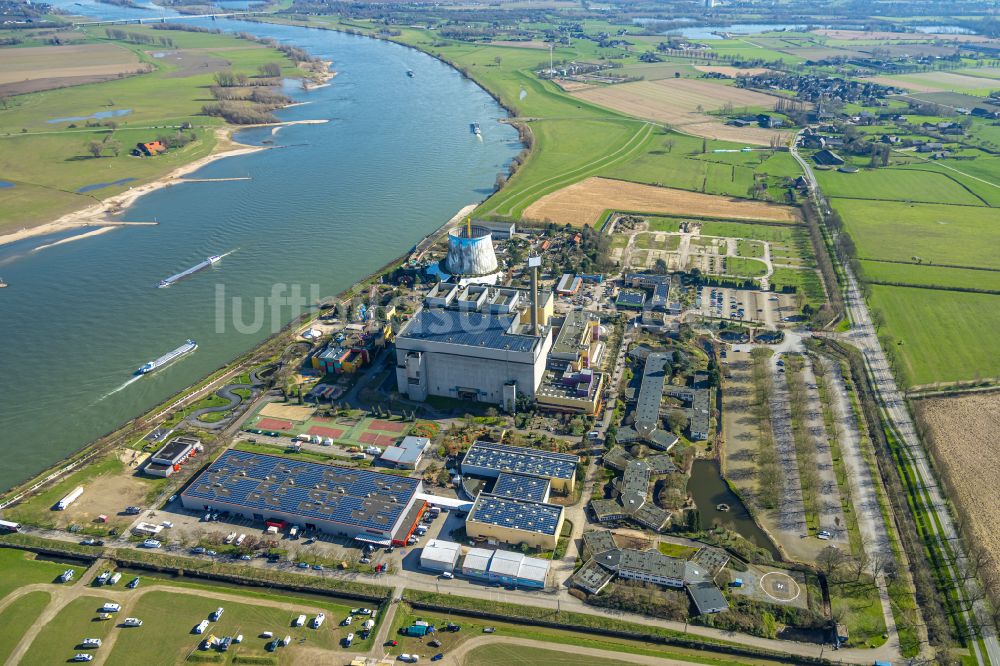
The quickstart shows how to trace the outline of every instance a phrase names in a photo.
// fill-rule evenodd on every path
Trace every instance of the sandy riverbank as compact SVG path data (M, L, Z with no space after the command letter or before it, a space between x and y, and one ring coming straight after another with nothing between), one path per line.
M96 227L115 226L122 223L112 217L123 212L139 198L154 191L179 183L184 176L220 159L253 153L268 148L256 146L245 146L232 142L230 135L232 128L219 128L216 132L217 143L215 151L209 155L177 168L157 180L131 188L127 191L107 198L96 204L65 214L54 221L0 235L0 246L33 237L84 227Z

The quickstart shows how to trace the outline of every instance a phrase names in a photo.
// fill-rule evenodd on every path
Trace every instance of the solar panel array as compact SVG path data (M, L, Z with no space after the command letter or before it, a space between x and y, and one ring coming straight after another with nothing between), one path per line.
M548 479L528 475L509 473L501 473L493 487L492 494L509 497L526 499L539 502L545 501L549 490L550 483Z
M570 454L566 454L488 442L476 441L465 455L462 464L463 472L468 465L502 472L513 472L550 478L571 479L575 474L580 457Z
M498 496L481 492L467 520L476 522L549 535L555 534L562 511L562 506Z
M383 531L390 530L412 501L419 486L419 480L364 470L289 460L282 457L229 450L218 458L209 468L202 472L183 494L187 498L238 506L267 517L268 511L301 516L304 522L312 519Z

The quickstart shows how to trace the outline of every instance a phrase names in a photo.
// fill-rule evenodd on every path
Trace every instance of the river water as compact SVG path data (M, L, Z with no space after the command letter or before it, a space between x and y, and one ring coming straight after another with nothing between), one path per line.
M328 123L285 127L272 136L270 128L242 131L236 138L250 145L273 139L276 149L215 161L192 176L202 178L247 177L251 180L177 185L147 195L125 213L124 220L158 222L157 226L135 226L35 251L38 246L69 234L0 246L0 274L12 286L0 292L0 435L0 489L15 485L255 346L297 313L295 289L306 303L334 294L403 253L465 206L488 197L496 176L520 149L515 130L496 121L506 114L482 89L442 63L422 53L390 43L327 31L222 20L201 25L251 32L296 45L333 62L337 75L329 86L304 92L291 85L288 92L304 104L278 112L280 120L329 119ZM69 12L104 18L167 15L164 9L139 10L95 3L56 1ZM135 369L189 339L198 341L198 351L155 373L132 382ZM155 289L157 282L214 254L230 253L218 265L166 289ZM471 121L482 123L482 140L468 130Z

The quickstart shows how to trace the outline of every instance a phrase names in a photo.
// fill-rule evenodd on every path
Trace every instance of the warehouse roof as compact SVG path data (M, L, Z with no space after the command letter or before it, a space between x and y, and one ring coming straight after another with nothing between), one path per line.
M679 580L683 580L685 573L685 561L680 559L667 556L655 550L622 549L618 565L618 571L626 571Z
M397 340L410 339L480 348L526 352L532 351L540 338L535 336L519 333L515 316L441 309L421 309L413 317L398 336Z
M468 465L492 470L531 474L547 478L571 479L575 474L579 460L578 456L523 447L480 441L475 441L462 460L463 473Z
M419 480L366 470L290 460L282 457L229 450L203 471L182 494L186 497L244 507L263 514L274 511L381 531L390 530L410 504L420 486Z
M196 444L200 443L198 439L180 436L172 439L159 450L151 456L151 460L160 461L166 461L162 464L174 464L180 459L184 457Z
M535 476L504 472L499 475L491 494L503 496L526 499L538 502L543 502L547 500L551 483L548 479Z
M493 554L492 550L477 548L471 548L467 553L463 562L463 568L470 569L475 571L486 572L489 566L490 560Z
M437 540L430 540L422 549L420 559L424 560L454 564L457 560L461 548L460 544L453 542Z
M550 567L550 560L528 557L524 556L522 560L517 575L520 580L529 580L538 582L544 584Z
M527 500L498 496L481 492L474 506L467 518L467 522L475 522L548 535L555 535L558 528L559 519L563 511L561 506Z
M496 550L493 555L489 567L489 572L500 576L504 576L512 578L517 577L523 560L525 559L525 555L508 551Z
M578 354L588 348L591 342L590 336L592 316L581 310L571 310L566 316L550 352L552 354L558 354L571 355Z

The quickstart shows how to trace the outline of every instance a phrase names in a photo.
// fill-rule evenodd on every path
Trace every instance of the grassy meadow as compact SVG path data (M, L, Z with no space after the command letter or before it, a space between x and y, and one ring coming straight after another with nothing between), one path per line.
M114 44L133 51L140 61L155 68L150 72L119 79L13 96L0 114L0 173L15 186L0 188L0 232L47 221L144 182L152 181L183 165L210 154L216 146L215 129L225 126L223 119L201 115L202 105L213 99L208 89L214 83L212 69L182 68L178 63L152 57L148 51L158 47L109 40L101 27L84 32L86 42ZM284 55L272 49L231 36L177 31L164 32L138 26L128 26L127 32L169 37L175 44L170 50L179 50L190 59L209 58L215 65L252 76L260 65L279 62L285 76L295 76L299 71ZM136 143L150 141L173 132L184 123L190 124L196 139L184 147L153 158L134 158L128 152ZM109 149L96 158L87 149L92 141L117 143L122 148L117 156ZM104 120L68 120L103 112L127 110L127 114ZM82 187L133 179L80 193ZM4 61L0 48L0 74Z

